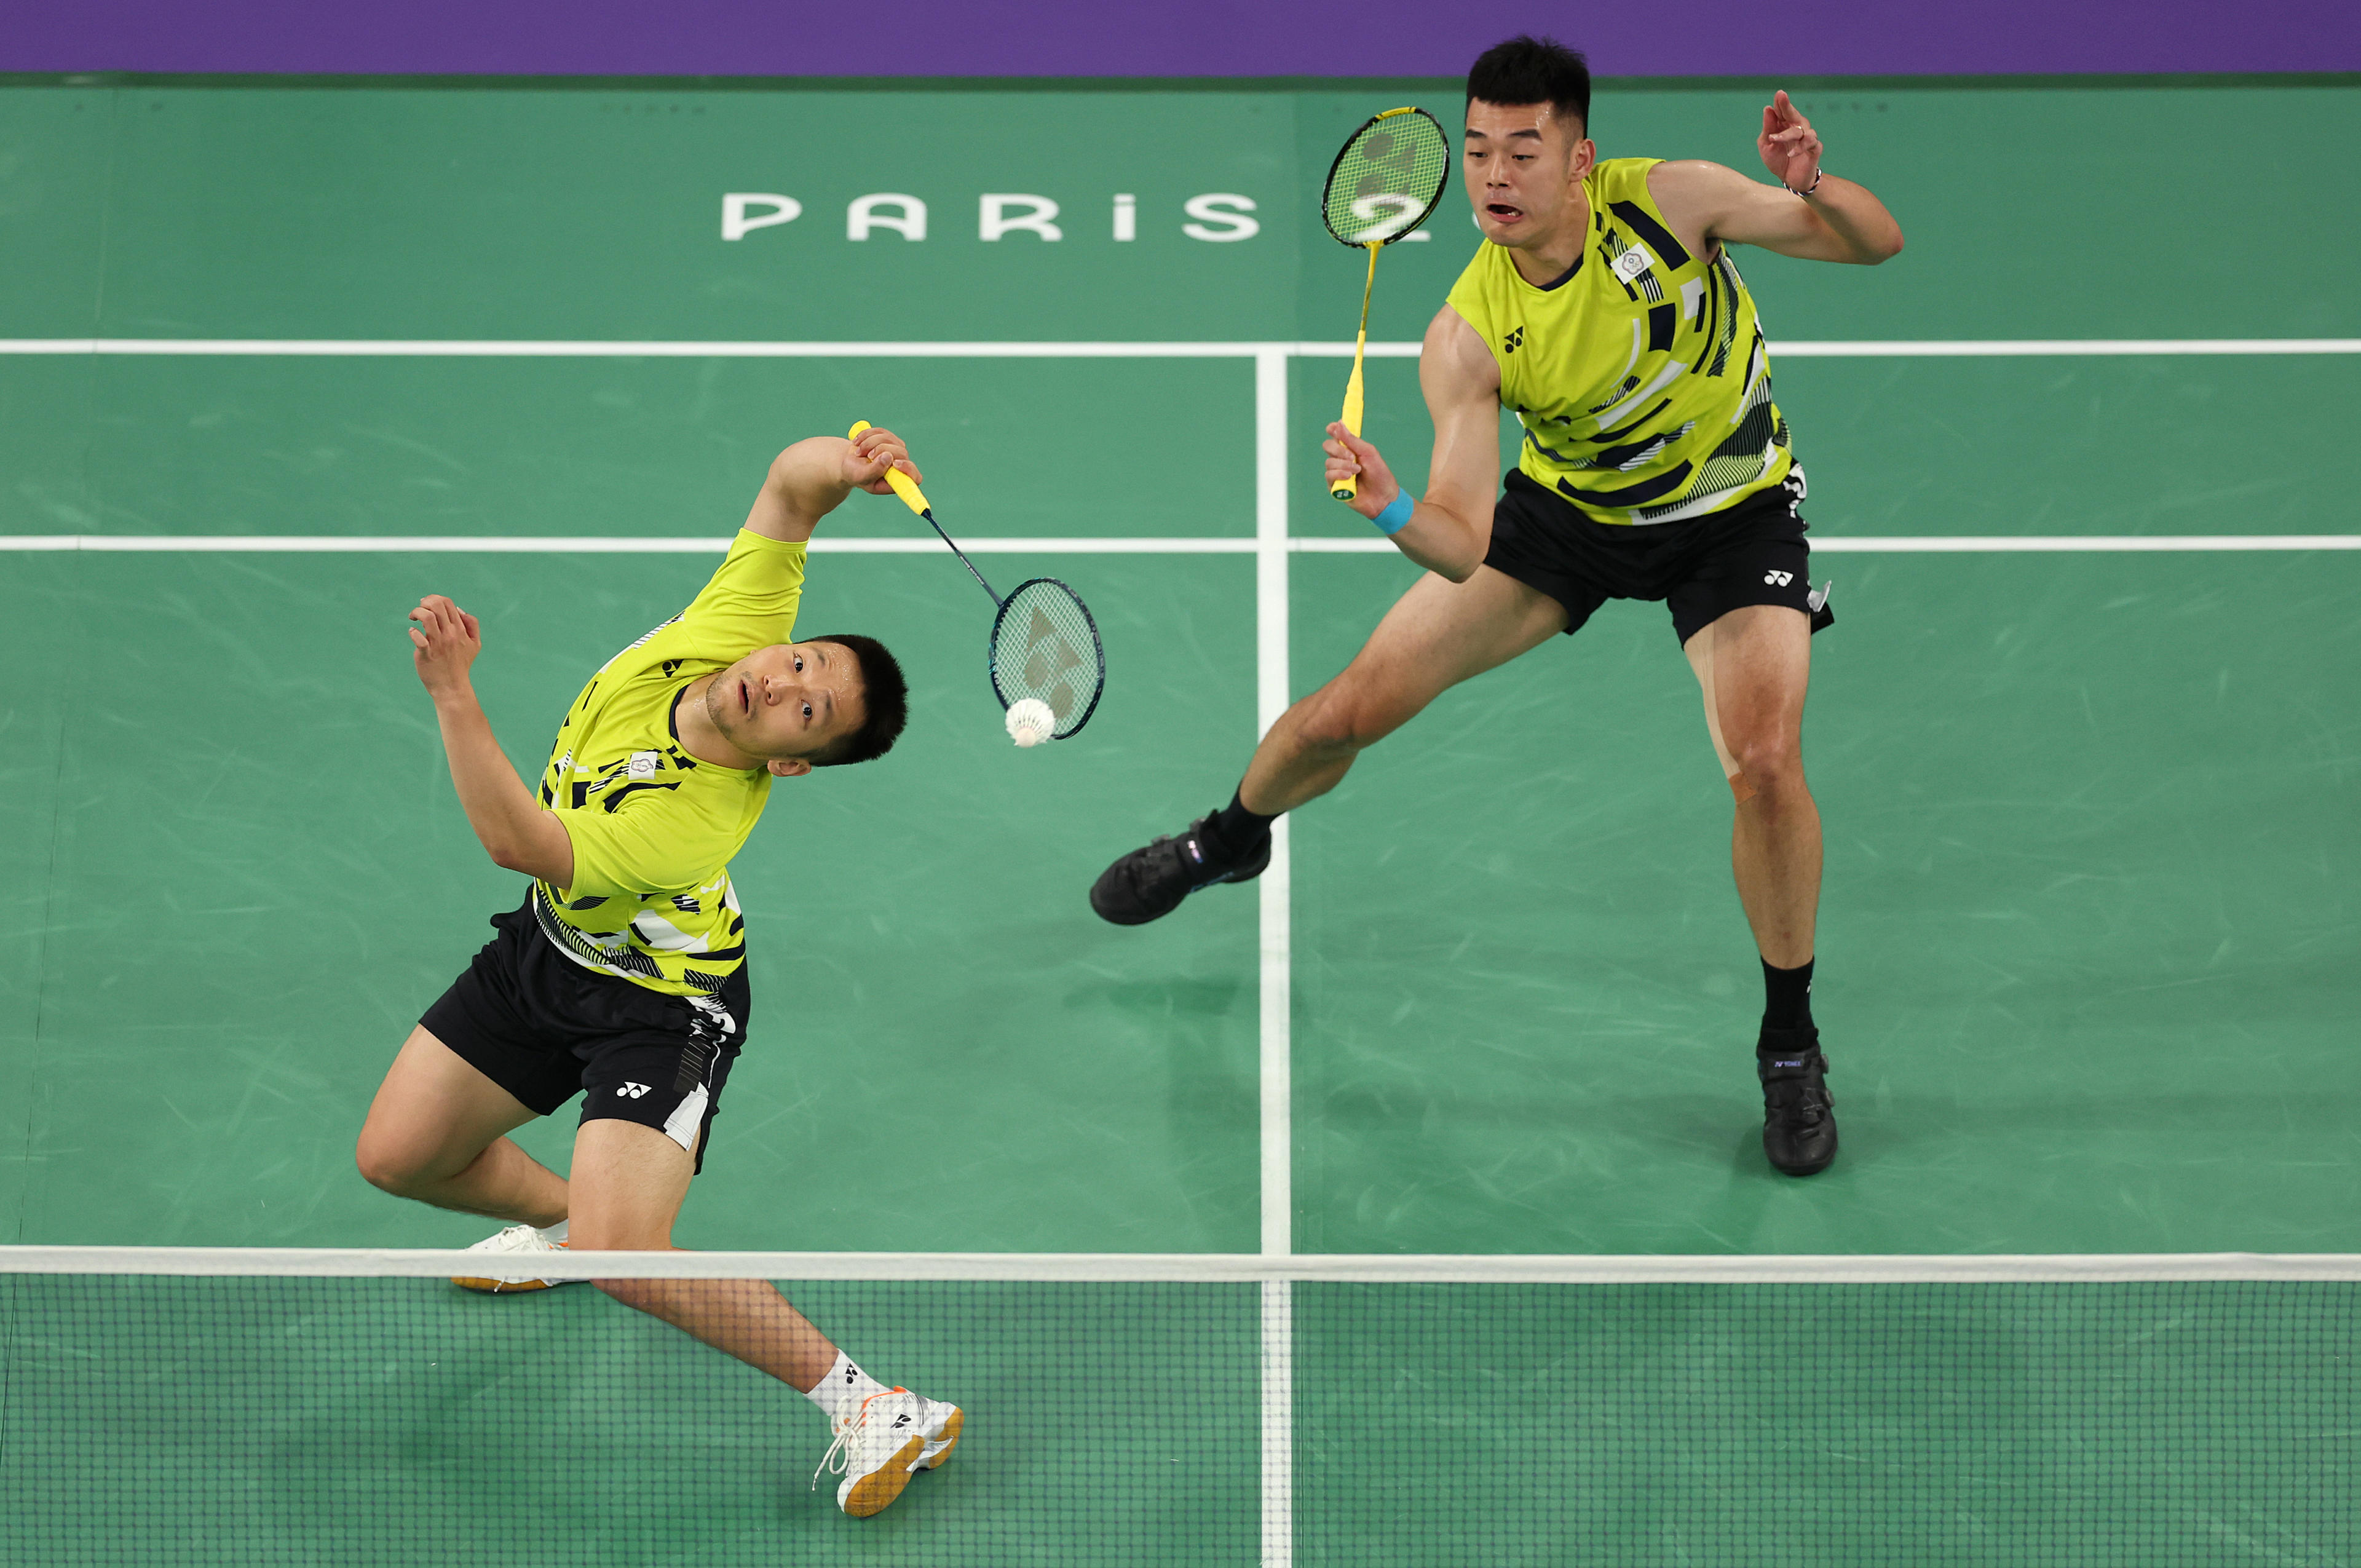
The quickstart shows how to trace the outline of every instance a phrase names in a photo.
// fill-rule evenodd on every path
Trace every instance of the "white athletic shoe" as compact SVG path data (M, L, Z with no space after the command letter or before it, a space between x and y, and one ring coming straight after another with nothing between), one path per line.
M495 1235L472 1245L467 1251L505 1255L546 1254L566 1248L565 1241L552 1241L544 1232L522 1223L507 1227ZM462 1277L454 1278L454 1284L477 1292L498 1293L537 1290L586 1281L572 1279L552 1279L526 1277Z
M898 1387L868 1398L838 1419L835 1441L813 1477L833 1471L845 1476L836 1494L840 1508L852 1517L866 1518L882 1511L898 1497L916 1470L943 1464L960 1441L964 1413L950 1402L930 1400Z

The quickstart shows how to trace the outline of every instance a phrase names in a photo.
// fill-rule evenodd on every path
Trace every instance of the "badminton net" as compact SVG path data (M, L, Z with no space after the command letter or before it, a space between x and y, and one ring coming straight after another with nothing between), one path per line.
M838 1511L827 1419L796 1391L588 1286L485 1297L447 1282L483 1261L460 1253L0 1247L0 1563L55 1564L2347 1564L2361 1559L2361 1257L2226 1255L2067 1258L1411 1258L743 1254L561 1255L552 1277L769 1279L870 1373L964 1411L961 1446L871 1519Z

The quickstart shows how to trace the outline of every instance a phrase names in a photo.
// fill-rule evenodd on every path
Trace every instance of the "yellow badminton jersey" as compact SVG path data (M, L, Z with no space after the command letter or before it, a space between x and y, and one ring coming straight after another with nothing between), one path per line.
M1647 190L1647 172L1659 159L1631 159L1598 162L1585 182L1592 216L1588 244L1569 272L1546 287L1525 281L1506 248L1485 242L1449 294L1447 303L1482 336L1500 369L1500 402L1517 414L1525 430L1519 468L1600 523L1645 525L1716 512L1784 478L1792 464L1789 431L1773 400L1767 353L1752 297L1725 251L1709 259L1691 255L1673 234Z
M726 868L760 817L773 778L766 770L732 771L690 756L681 745L674 707L685 686L761 647L791 641L804 576L806 547L741 531L720 567L687 609L620 652L596 674L567 713L540 784L540 803L557 815L573 841L575 883L568 889L537 882L533 902L543 930L560 949L586 967L672 995L710 994L744 961L743 923Z

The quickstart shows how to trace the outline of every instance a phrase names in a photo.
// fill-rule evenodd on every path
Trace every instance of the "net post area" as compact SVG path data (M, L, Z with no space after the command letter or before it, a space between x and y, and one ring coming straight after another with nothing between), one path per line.
M451 1283L488 1266L475 1253L0 1247L0 1562L52 1564L533 1563L1382 1564L2338 1564L2361 1559L2360 1256L2223 1255L2077 1257L1611 1258L667 1254L535 1255L541 1278L631 1284L478 1292ZM796 1386L830 1344L873 1379L816 1400ZM695 1318L695 1336L626 1300ZM1285 1303L1285 1343L1271 1343L1273 1303Z

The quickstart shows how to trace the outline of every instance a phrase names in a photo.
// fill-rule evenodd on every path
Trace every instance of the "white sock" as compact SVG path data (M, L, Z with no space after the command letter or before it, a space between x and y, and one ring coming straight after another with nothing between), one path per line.
M840 1351L828 1375L805 1395L835 1422L851 1410L856 1410L864 1399L891 1391L866 1374Z
M554 1226L541 1229L540 1234L547 1240L554 1244L564 1244L566 1238L569 1221L562 1220Z

